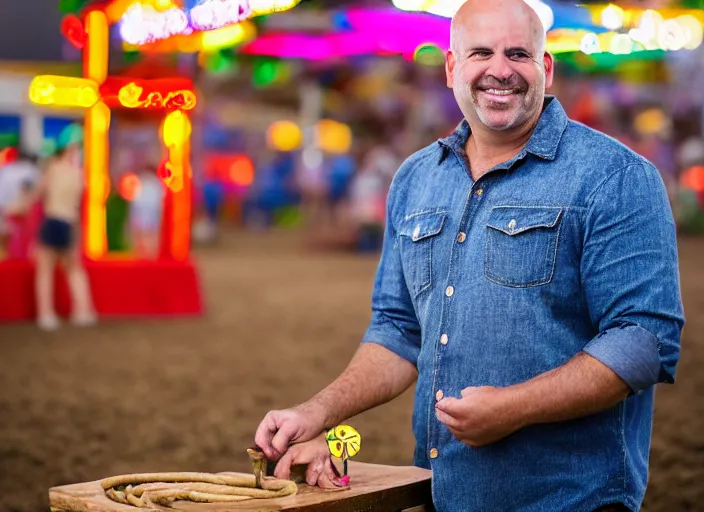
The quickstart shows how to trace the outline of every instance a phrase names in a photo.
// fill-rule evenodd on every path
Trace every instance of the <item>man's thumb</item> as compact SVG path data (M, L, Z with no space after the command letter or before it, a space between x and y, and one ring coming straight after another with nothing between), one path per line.
M479 388L475 387L466 387L468 388L464 388L461 392L461 396L464 397L473 394Z
M443 412L452 416L455 411L457 410L457 406L459 402L459 400L455 398L451 397L447 397L437 402L436 407Z

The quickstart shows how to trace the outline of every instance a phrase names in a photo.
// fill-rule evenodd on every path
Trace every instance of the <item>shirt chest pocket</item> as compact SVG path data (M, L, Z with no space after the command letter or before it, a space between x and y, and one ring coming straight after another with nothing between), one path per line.
M447 216L447 212L443 210L433 210L411 214L405 217L398 229L400 248L403 270L407 285L413 297L430 288L432 284L432 265L433 245L437 242L438 236L442 231Z
M555 268L560 227L564 209L557 207L512 207L496 207L491 211L486 230L484 269L485 277L491 281L505 286L522 288L547 284L552 280Z

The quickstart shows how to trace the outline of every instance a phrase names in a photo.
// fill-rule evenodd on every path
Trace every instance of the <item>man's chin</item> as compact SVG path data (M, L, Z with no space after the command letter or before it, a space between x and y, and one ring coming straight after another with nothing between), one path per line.
M479 118L486 127L492 130L499 131L509 130L515 126L517 118L517 115L497 115L497 112L493 112L489 113L479 113ZM504 113L510 113L505 111L504 111Z

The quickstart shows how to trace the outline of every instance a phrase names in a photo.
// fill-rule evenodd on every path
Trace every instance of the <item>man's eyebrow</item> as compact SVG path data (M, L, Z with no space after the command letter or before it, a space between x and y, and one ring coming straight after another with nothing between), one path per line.
M482 52L493 53L493 49L486 47L479 46L475 47L470 47L465 49L463 52L467 54L475 52Z
M532 55L532 52L527 49L523 47L518 46L516 47L510 47L505 49L504 52L505 54L509 54L522 52L527 54L528 55Z

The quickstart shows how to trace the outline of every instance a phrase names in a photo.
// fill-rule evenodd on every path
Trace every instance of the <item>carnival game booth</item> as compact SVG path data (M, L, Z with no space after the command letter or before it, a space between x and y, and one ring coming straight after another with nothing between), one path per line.
M190 160L191 115L198 101L192 80L181 77L151 80L108 75L108 63L110 26L119 23L120 32L136 44L175 44L173 51L196 51L203 45L208 33L226 30L255 15L292 7L298 2L258 2L253 6L246 0L205 0L197 3L167 0L110 0L101 2L73 1L74 12L67 13L62 22L62 33L73 45L82 50L82 76L40 75L32 80L28 92L30 101L43 109L49 107L79 109L83 111L85 188L80 242L91 284L95 308L100 316L167 316L200 314L203 310L198 274L190 255L191 227L192 175ZM165 154L157 172L166 189L164 201L159 256L153 261L109 253L106 228L106 202L110 190L109 155L109 129L113 109L130 109L151 111L162 115L159 132ZM30 260L10 260L0 262L0 321L20 321L34 319L34 267ZM68 290L61 271L57 269L56 294L57 313L67 315L70 310Z

